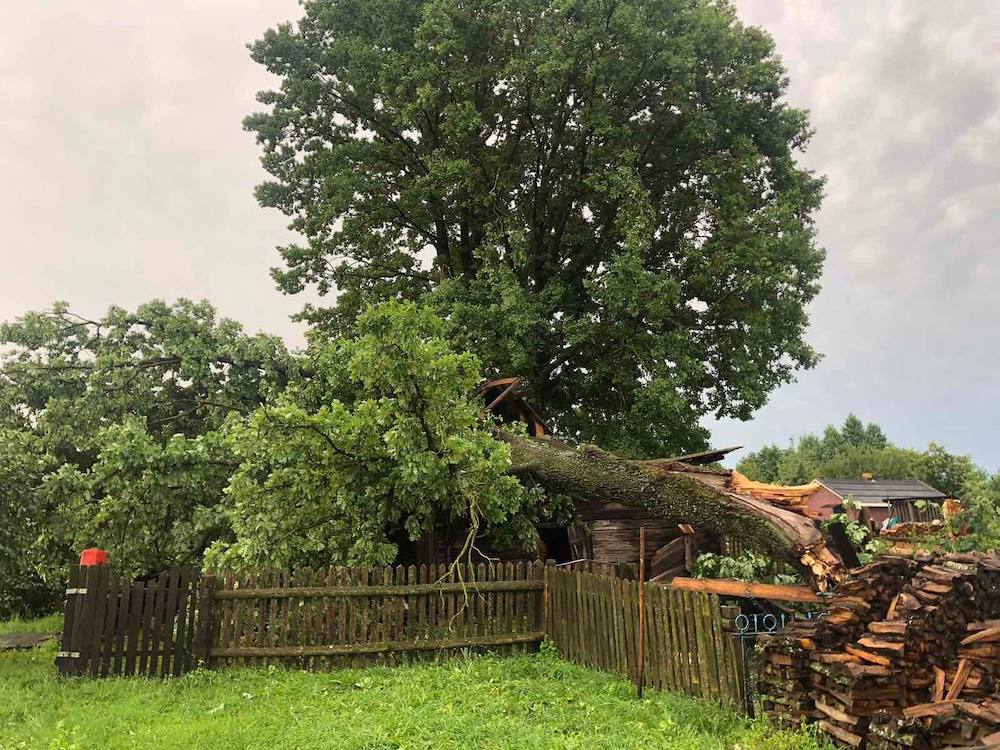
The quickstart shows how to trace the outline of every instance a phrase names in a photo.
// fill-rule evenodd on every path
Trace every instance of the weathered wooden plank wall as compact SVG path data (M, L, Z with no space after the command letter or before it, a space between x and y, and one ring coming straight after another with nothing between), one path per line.
M743 683L739 676L739 667L734 639L730 637L717 595L671 589L652 583L646 583L646 642L644 687L676 691L737 706L742 705ZM595 668L622 674L634 682L638 679L638 645L639 583L610 576L548 568L546 572L547 598L551 603L546 612L545 631L566 659Z

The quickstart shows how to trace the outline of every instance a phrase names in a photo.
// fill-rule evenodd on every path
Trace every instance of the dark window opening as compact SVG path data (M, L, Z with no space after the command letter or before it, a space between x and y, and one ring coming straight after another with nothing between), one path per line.
M545 548L545 559L555 559L557 563L564 563L574 560L572 549L569 538L568 528L564 527L549 527L547 528L540 528L538 531Z

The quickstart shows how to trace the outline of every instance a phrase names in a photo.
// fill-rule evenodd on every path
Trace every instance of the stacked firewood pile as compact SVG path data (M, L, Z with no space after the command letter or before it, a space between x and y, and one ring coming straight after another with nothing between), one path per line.
M944 526L944 522L940 519L936 519L931 521L913 522L904 522L890 528L882 530L879 534L881 538L889 540L901 539L931 537L940 534Z
M955 737L980 739L997 730L989 721L994 703L981 701L993 693L1000 679L1000 622L990 619L1000 616L1000 557L980 554L938 555L890 556L855 571L830 600L829 614L815 623L797 623L762 643L759 682L762 708L783 724L814 721L837 743L851 747L864 747L872 726L873 748L970 746L949 744ZM918 744L899 744L909 738Z
M761 657L758 670L759 705L775 723L786 728L796 728L804 722L812 723L817 717L811 684L810 659L815 646L817 620L801 620L790 623L777 634L760 636L758 650Z
M897 719L885 713L874 718L869 731L867 746L868 750L932 750L936 748L956 748L986 750L995 750L1000 747L1000 701L992 699L977 702L960 700L944 701L909 707L902 710L903 718Z
M842 651L844 646L860 637L871 622L884 618L896 596L916 570L918 563L911 558L886 556L866 566L854 570L850 579L842 583L829 601L826 615L819 619L794 621L776 634L761 637L758 648L761 657L758 684L761 708L781 725L795 727L806 721L828 722L829 718L823 710L828 704L822 697L817 705L814 687L817 677L830 669L829 665L839 663L859 663L860 659Z

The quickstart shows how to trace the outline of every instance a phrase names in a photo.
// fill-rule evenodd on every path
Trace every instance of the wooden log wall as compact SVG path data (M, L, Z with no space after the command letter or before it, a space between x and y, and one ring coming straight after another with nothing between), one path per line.
M643 518L632 519L626 518L592 520L590 526L591 542L594 560L598 562L617 564L636 564L639 560L639 536L641 527L646 529L647 566L655 551L681 535L676 524L659 519L652 520Z
M674 590L652 583L646 583L646 637L644 687L676 691L737 706L743 703L743 683L740 678L735 639L730 634L731 623L724 621L717 595L699 592ZM639 583L614 577L550 568L546 570L547 580L546 633L555 643L564 658L590 667L618 673L635 682L638 678L638 645Z

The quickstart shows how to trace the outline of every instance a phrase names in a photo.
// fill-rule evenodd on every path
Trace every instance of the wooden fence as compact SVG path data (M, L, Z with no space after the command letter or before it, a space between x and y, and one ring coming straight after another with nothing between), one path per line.
M183 674L200 663L208 667L278 663L312 669L394 662L419 653L446 653L474 647L516 652L543 640L543 564L521 562L494 565L300 569L293 572L264 570L201 575L191 570L173 570L152 581L125 583L107 566L75 568L70 574L62 648L56 661L61 675L120 675L166 676Z
M57 657L59 674L100 676L117 675L179 675L195 667L195 597L200 573L192 569L174 569L151 581L124 582L109 566L73 567L70 573L61 649Z
M366 568L300 569L294 572L260 571L206 578L204 601L211 601L212 622L205 627L210 631L209 665L257 665L279 662L320 670L340 665L388 664L420 652L446 652L469 648L519 650L543 640L542 621L543 564L522 562L516 564Z
M647 583L645 607L646 640L643 685L655 689L676 691L739 706L743 705L743 682L739 671L738 647L730 633L731 623L723 618L718 596L699 592L672 590L656 583ZM595 668L620 673L634 682L638 682L639 583L614 577L549 569L547 575L546 633L566 659Z
M124 582L107 566L75 568L70 576L62 648L56 661L61 675L179 675L201 664L207 667L282 665L314 669L396 662L418 655L455 653L463 649L524 650L549 637L567 659L600 669L616 672L638 682L639 583L616 576L567 570L532 562L489 565L300 569L293 572L266 570L201 575L190 569L171 570L153 581ZM717 595L670 589L647 582L645 607L646 641L643 685L741 705L743 698L737 647L722 615Z

